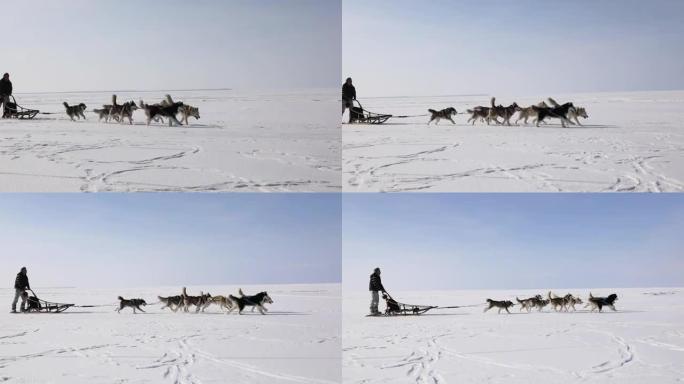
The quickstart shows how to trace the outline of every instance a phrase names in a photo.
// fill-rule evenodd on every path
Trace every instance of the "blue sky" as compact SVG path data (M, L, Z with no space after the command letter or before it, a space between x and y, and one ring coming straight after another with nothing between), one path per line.
M345 289L367 290L368 276L376 266L382 267L386 288L395 290L448 289L488 289L629 287L684 286L684 197L680 194L661 195L641 194L626 195L604 194L348 194L343 197L343 276Z
M585 0L563 1L533 0L434 0L427 2L404 0L343 0L343 75L354 77L359 97L369 96L475 94L534 95L550 93L684 89L684 2L680 0Z
M340 81L341 63L341 0L189 0L116 0L32 0L2 2L4 36L0 64L0 71L11 73L16 92L115 90L197 89L205 88L268 89L337 87Z
M304 283L340 282L341 200L337 194L182 194L4 194L0 200L0 262L3 267L0 277L10 288L21 265L27 266L33 286L130 287L162 285Z

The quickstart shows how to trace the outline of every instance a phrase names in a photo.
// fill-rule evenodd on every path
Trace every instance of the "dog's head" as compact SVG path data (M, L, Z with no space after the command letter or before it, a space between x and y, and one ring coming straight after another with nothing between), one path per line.
M258 294L262 296L261 302L262 304L265 303L272 304L273 302L273 301L270 297L267 292L266 293L265 291Z
M87 107L84 103L80 103L79 105L79 109L82 111L84 111L88 108Z
M194 107L188 106L188 116L193 117L197 119L200 119L199 109L196 107Z
M617 295L613 293L614 294L609 295L606 299L607 302L611 303L611 304L617 300Z
M586 119L587 117L588 119L588 115L585 108L583 107L577 107L576 110L576 114L581 117Z
M146 306L147 304L145 300L143 299L138 299L135 301L137 301L139 305Z

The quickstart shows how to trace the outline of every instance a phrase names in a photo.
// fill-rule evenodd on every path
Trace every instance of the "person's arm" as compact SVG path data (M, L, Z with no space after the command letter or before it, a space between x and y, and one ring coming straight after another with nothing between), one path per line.
M13 87L12 88L12 84L13 83L9 82L9 95L12 95Z
M356 100L356 92L355 87L352 87L352 96L353 100Z
M28 276L26 276L26 288L27 290L31 290L29 282Z

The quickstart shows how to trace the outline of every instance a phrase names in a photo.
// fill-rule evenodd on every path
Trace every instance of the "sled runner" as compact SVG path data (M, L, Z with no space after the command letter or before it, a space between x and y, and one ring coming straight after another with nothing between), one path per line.
M27 119L33 119L41 111L32 109L25 108L17 104L13 94L8 97L12 100L4 107L4 117L8 118Z
M393 116L388 114L381 114L375 113L365 110L361 104L358 100L353 100L352 105L349 109L350 111L350 123L371 124L381 124L385 122Z
M28 297L27 302L26 312L33 312L56 313L62 312L72 307L76 304L70 304L50 302L40 299L31 291L33 295Z

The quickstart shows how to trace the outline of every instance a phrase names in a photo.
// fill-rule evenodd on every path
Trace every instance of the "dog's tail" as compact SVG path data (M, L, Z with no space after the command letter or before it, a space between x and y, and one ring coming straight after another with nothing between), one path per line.
M524 302L522 301L521 301L516 295L516 301L521 304Z
M429 112L433 114L437 113L437 111L432 109L428 109L428 113Z
M561 106L552 98L550 97L549 96L548 100L551 105L555 107Z
M239 288L239 292L238 290L240 296L242 297L246 296L241 289L242 288Z
M165 97L165 99L169 105L175 104L174 103L174 102L170 95L168 94L166 94Z
M552 300L553 296L552 298L552 292L550 291L549 290L548 295L549 300Z
M118 95L114 94L112 96L112 105L117 105L117 96Z
M182 295L181 295L183 298L187 297L186 287L183 287L182 290Z
M495 97L492 97L490 101L491 103L491 107L494 108L495 108Z
M67 102L63 102L63 105L67 108L69 108L69 106Z
M589 298L589 299L593 299L594 297L590 291Z
M118 295L118 300L121 301L125 300L124 299L123 297L119 296Z

